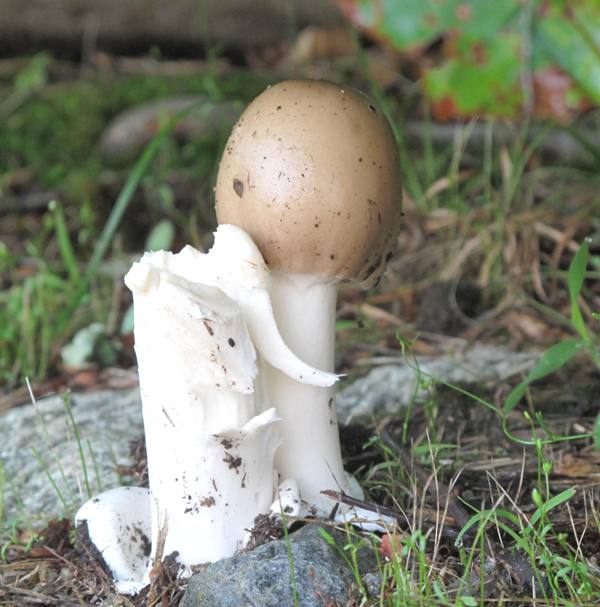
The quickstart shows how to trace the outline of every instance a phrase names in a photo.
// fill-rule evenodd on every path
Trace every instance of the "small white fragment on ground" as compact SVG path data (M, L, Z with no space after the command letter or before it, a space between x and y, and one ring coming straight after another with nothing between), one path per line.
M94 356L97 344L101 339L105 338L105 326L101 323L92 323L77 332L70 342L61 348L61 356L63 364L68 368L73 369L81 369L91 367L94 361Z
M147 572L150 564L151 544L151 519L150 496L148 488L132 487L121 487L106 491L87 501L77 512L74 523L78 526L86 521L89 538L100 553L105 563L111 571L117 590L126 594L134 594L148 584Z
M397 522L393 517L375 512L367 509L355 506L350 507L346 506L335 516L335 521L341 523L353 525L364 531L372 532L385 533L392 531L397 527Z
M284 517L297 517L301 515L302 503L299 488L297 482L293 479L285 479L278 486L274 502L271 506L271 511L275 514Z

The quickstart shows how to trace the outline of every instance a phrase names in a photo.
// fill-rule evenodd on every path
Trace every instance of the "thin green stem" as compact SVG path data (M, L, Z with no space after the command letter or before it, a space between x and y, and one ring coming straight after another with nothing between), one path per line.
M74 432L82 468L85 488L88 498L92 498L93 494L89 481L87 466L84 453L82 441L78 426L75 421L72 410L69 393L63 394L62 399Z
M294 557L289 536L287 525L287 520L282 509L281 511L282 523L285 543L290 571L291 588L293 597L293 603L294 607L299 607L299 602Z
M64 263L66 267L70 279L73 284L77 284L80 279L79 265L70 239L62 206L54 200L49 203L49 209L52 214L58 246Z

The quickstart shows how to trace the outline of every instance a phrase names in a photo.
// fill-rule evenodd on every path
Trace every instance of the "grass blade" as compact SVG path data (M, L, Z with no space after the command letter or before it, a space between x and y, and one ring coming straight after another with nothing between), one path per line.
M50 472L42 457L40 453L34 446L30 446L30 448L41 469L44 473L54 490L58 498L63 505L66 510L70 506L60 490L57 483ZM61 469L61 475L64 481L64 476Z
M108 250L124 214L127 209L142 178L147 171L152 161L179 121L197 105L193 104L170 118L161 128L159 132L151 141L135 164L118 196L91 256L84 277L80 282L80 286L70 305L64 314L64 318L69 318L79 307L89 288L90 283L95 277L102 261Z
M569 488L560 493L541 505L533 514L530 519L530 525L534 526L541 517L545 515L551 510L565 502L569 501L574 496L576 492L574 488Z
M146 148L136 163L118 197L95 247L87 267L87 281L91 281L96 275L99 265L109 248L115 233L136 189L154 157L180 118L179 114L170 119Z
M49 209L52 215L58 246L64 263L66 267L70 279L73 284L77 284L80 279L79 265L70 239L63 211L62 206L53 199L49 204Z
M89 481L86 459L85 458L82 441L78 426L75 420L72 410L69 391L62 395L62 400L70 421L75 437L81 464L85 487L88 499L91 499L93 495Z
M546 350L538 362L525 379L510 392L505 401L503 409L505 413L510 412L516 406L528 387L531 383L552 373L562 367L576 354L585 346L580 339L569 339L558 343Z
M573 325L584 341L589 342L589 334L582 315L578 300L585 278L589 255L589 241L586 239L580 247L571 262L568 272L568 285L571 307L571 320Z
M2 461L0 461L0 523L3 519L4 509L4 503L5 481L4 466Z

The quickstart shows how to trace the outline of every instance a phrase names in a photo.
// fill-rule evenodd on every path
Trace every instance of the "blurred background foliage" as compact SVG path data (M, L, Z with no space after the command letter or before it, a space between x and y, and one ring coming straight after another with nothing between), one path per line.
M370 37L396 51L409 55L416 65L422 80L423 91L432 99L434 116L439 120L457 119L478 115L498 116L516 118L532 114L567 122L583 111L600 103L600 4L595 0L503 0L499 2L484 0L426 0L415 2L411 0L340 0L345 16Z

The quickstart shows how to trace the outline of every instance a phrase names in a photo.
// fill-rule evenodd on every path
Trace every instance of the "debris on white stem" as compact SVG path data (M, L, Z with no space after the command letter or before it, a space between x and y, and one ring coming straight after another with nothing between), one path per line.
M222 225L215 234L215 245L206 255L186 246L178 255L166 252L146 253L124 278L134 297L135 347L138 362L148 462L152 558L177 551L180 564L187 566L226 558L243 546L247 530L252 527L256 515L269 513L275 494L274 454L281 441L277 428L279 420L274 408L265 402L257 376L256 351L294 378L326 386L336 381L338 377L307 365L290 351L277 330L268 294L270 275L259 252L249 236L238 227ZM97 547L103 544L102 533L115 537L115 516L110 506L99 511L87 503L77 516L88 521L88 527L105 529L91 539ZM119 503L125 521L131 517L123 501ZM113 570L113 552L104 553L108 566ZM132 570L138 573L147 563L136 562ZM159 545L163 554L155 554ZM257 338L254 345L250 333Z
M271 511L275 514L285 517L299 517L302 513L302 509L301 498L298 483L293 479L286 479L279 484L275 500L271 506Z

